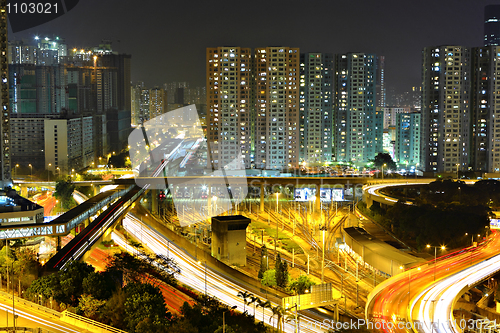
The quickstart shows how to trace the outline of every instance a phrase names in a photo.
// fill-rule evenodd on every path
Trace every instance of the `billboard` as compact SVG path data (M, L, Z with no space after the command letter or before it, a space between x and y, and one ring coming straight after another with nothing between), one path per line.
M490 228L491 230L496 229L500 229L500 219L490 219Z
M344 201L344 188L320 188L320 200L323 202L340 201ZM315 201L316 188L296 188L294 193L295 197L295 201L304 202L311 201Z

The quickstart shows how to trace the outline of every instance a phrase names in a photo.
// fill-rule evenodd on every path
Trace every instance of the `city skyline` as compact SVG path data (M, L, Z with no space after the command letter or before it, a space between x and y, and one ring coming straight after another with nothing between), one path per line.
M424 47L432 45L454 45L481 46L484 39L483 32L484 6L491 4L500 4L500 1L453 1L404 3L393 1L348 3L316 1L305 4L294 1L285 6L276 1L266 2L265 7L254 6L243 11L219 1L199 5L195 8L189 4L175 3L159 3L137 6L132 1L120 1L119 9L115 0L102 3L90 0L80 3L70 12L55 20L34 28L15 34L8 32L12 40L62 33L70 45L96 45L103 39L110 39L116 52L133 54L132 81L144 81L149 86L161 85L165 82L180 81L192 82L196 86L203 85L205 69L205 48L223 45L254 48L276 45L300 48L300 52L329 52L338 54L352 52L374 53L386 57L386 79L388 91L392 88L398 93L409 90L421 83L421 53ZM230 20L233 15L239 20Z

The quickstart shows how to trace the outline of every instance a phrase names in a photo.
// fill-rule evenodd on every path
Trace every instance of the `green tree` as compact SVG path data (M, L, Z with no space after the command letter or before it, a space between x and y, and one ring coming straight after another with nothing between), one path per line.
M164 333L166 328L165 324L157 323L153 322L150 318L145 318L145 319L138 323L135 329L135 333ZM171 332L170 329L167 331Z
M270 301L266 300L267 301L261 300L260 299L256 302L258 303L257 306L262 308L262 321L264 321L264 313L266 308L271 308L271 304Z
M209 297L203 304L199 303L192 305L186 302L181 308L182 318L174 318L172 323L168 330L169 333L177 332L182 333L211 333L218 332L222 325L222 316L225 311L225 318L226 330L230 327L237 333L262 333L267 332L266 328L262 322L255 323L254 318L245 312L241 313L234 311L230 311L229 307L222 304L216 299Z
M117 286L113 278L112 273L108 272L93 272L83 279L82 283L83 293L91 296L98 300L105 300L111 297Z
M27 290L26 292L29 298L36 301L41 294L44 299L52 298L59 302L63 302L65 299L62 294L60 287L59 275L56 273L55 273L42 277L34 281Z
M271 323L271 321L276 315L277 319L277 331L280 332L281 332L281 321L285 314L285 310L280 306L279 305L274 307L272 305L271 309L273 313L273 314L270 318L269 322Z
M36 253L34 250L27 248L23 249L15 250L15 255L16 259L13 265L14 273L21 282L24 287L29 287L33 281L37 279L39 274L40 265L36 258Z
M65 209L70 209L74 201L73 200L72 195L75 189L75 185L72 183L71 179L66 179L68 180L60 180L56 182L55 192L54 193L54 197L62 201L62 204Z
M167 310L163 296L159 288L149 284L132 282L126 285L124 290L127 295L127 298L125 302L125 322L128 329L132 332L137 332L135 330L139 323L143 321L147 318L153 323L157 325L164 325L166 328L167 320Z
M254 311L253 316L255 320L255 314L257 302L261 300L256 296L251 296L250 299L250 304L253 304L254 306Z
M259 280L263 278L264 272L265 272L269 269L268 264L268 253L267 249L265 245L263 245L261 249L261 258L260 269L258 273L258 276Z
M288 280L288 268L287 263L282 261L281 258L279 252L276 258L275 271L276 275L275 280L276 278L276 285L280 287L285 288L287 284Z
M16 259L14 250L11 247L5 246L0 250L0 267L2 275L7 273L7 266L11 275L12 272L12 266L15 260Z
M385 164L384 169L384 171L389 170L396 170L397 166L395 162L393 161L391 156L387 153L378 153L375 157L373 161L374 168L381 169L384 164Z
M74 261L69 265L65 271L59 272L60 289L61 293L61 299L57 300L57 301L76 306L78 302L79 297L83 294L83 282L86 277L90 274L94 272L93 266L83 262Z
M82 295L79 299L79 301L78 310L82 312L83 313L85 317L87 317L91 319L97 319L98 313L101 308L101 307L105 305L106 301L102 300L99 300L95 298L91 295Z
M247 291L242 291L238 292L237 296L242 298L244 302L244 312L246 312L246 308L245 310L246 305L250 304L249 300L252 295L253 297L253 294Z
M286 261L285 260L282 264L282 270L283 278L281 286L280 284L279 286L283 288L286 288L288 284L289 280L289 276L288 265Z
M261 284L270 287L274 287L277 285L276 276L277 275L274 269L270 270L265 271L261 280Z
M304 294L306 290L309 290L311 286L315 284L307 275L300 275L297 279L293 279L290 284L289 288L297 294Z
M143 279L145 274L155 277L162 281L175 286L175 275L181 272L177 264L173 259L158 255L144 254L139 257L135 257L125 252L123 253L119 253L114 255L107 264L107 271L123 275L125 281L136 282L141 282Z
M123 289L118 289L105 304L101 311L101 321L112 326L122 329L126 328L124 315L125 311L125 303L127 296Z

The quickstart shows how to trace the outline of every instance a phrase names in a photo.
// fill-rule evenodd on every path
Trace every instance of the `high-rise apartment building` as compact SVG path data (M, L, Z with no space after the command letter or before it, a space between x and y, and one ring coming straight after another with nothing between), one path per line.
M420 162L420 143L421 130L420 132L421 124L421 114L416 112L396 113L396 129L395 152L395 162L402 166L417 166Z
M382 108L383 116L383 127L384 129L388 129L390 127L396 127L396 115L402 113L409 113L411 109L410 107L384 107L386 108Z
M140 117L144 122L149 120L152 118L150 114L150 93L149 89L145 88L141 90L141 94L139 106L140 110Z
M490 47L472 48L471 106L472 138L471 157L473 169L477 171L492 172L500 172L500 97L498 93L500 89L499 75L500 71L500 46L488 46Z
M150 88L149 96L150 100L149 105L150 110L149 113L151 118L157 117L158 116L166 112L167 99L166 96L165 91L161 88L156 87L151 89Z
M282 169L291 166L296 167L299 162L300 134L299 113L299 102L300 54L298 48L280 47L268 47L255 49L255 124L255 167L263 169Z
M207 139L210 156L208 162L215 168L222 168L236 159L240 159L240 150L246 168L250 168L252 160L251 151L252 136L251 129L252 93L251 89L252 83L252 62L251 49L238 47L219 47L215 48L207 48L206 54L207 68L206 76L207 96Z
M335 97L335 122L334 133L336 162L352 162L359 165L363 165L371 160L379 153L383 151L383 113L381 109L377 110L376 106L377 64L377 58L374 54L356 53L336 54Z
M484 13L484 46L492 46L490 45L496 46L500 45L500 5L489 5L485 6Z
M57 170L67 174L71 169L79 170L90 165L94 161L93 140L93 120L91 116L86 117L75 117L47 118L43 119L44 123L44 149L46 169L55 173Z
M143 86L142 87L140 83L136 85L132 85L131 88L131 122L132 126L136 126L140 124L141 112L140 106L142 90Z
M437 46L424 48L423 53L422 104L422 143L421 166L425 171L444 172L450 172L467 169L470 162L470 98L471 66L470 58L471 52L469 48L462 46Z
M379 107L386 107L387 103L387 96L385 82L385 56L378 56L377 59L377 71L376 98L376 106Z
M7 35L8 31L7 22L6 0L0 0L0 55L0 74L2 78L0 85L1 119L0 130L0 151L1 167L0 188L10 187L12 183L11 176L11 163L10 140L10 119L9 96L9 78L7 58L8 46L8 39Z
M236 142L243 156L243 160L247 168L280 169L299 165L299 85L300 57L298 48L279 47L255 48L253 58L251 49L235 47L207 48L207 136L212 156L211 161L218 168L237 158L238 151L234 148Z
M8 43L8 58L9 64L28 64L37 65L37 55L38 47L35 45L33 45L24 40L15 40Z
M301 54L300 67L300 98L299 102L300 112L300 162L305 162L309 165L316 165L333 161L333 100L334 56L330 53L307 53Z

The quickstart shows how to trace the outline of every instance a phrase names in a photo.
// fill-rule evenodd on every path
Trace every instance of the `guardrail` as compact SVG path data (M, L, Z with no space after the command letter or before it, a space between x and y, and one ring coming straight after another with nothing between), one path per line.
M25 332L44 333L56 333L53 331L48 330L41 328L21 327L17 327L17 325L14 331L14 327L0 327L0 332L6 332L10 333Z
M55 310L53 310L23 298L16 296L14 296L15 304L21 304L27 307L34 308L38 311L47 313L48 314L59 318L61 317L61 313ZM12 294L2 291L0 291L0 296L7 299L12 300Z
M127 332L110 326L73 313L66 310L62 312L61 320L69 324L88 330L93 333L105 333L109 332L120 333L127 333Z

